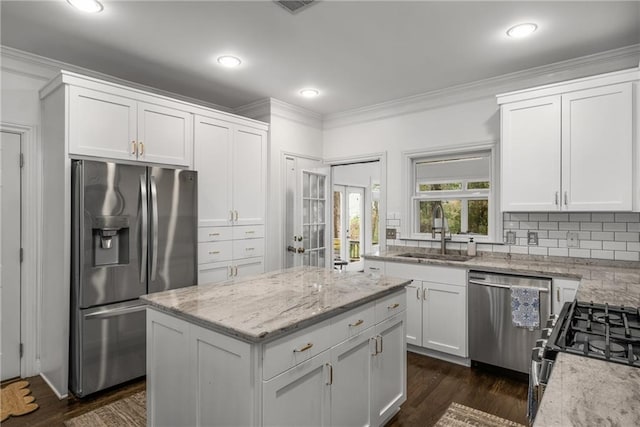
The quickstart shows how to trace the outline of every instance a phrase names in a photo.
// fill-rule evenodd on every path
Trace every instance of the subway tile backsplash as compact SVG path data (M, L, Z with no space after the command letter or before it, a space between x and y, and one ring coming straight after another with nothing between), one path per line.
M516 233L516 244L512 245L483 244L478 242L477 251L568 257L632 261L640 261L640 213L503 213L504 237L509 230ZM401 246L439 247L439 242L404 240L398 232L398 239L386 242L390 245ZM387 221L387 227L400 228L402 220L400 214L395 213ZM527 245L527 234L530 230L538 233L538 246ZM567 244L567 232L574 233L579 239L576 247ZM449 242L446 248L454 250L466 250L466 244Z

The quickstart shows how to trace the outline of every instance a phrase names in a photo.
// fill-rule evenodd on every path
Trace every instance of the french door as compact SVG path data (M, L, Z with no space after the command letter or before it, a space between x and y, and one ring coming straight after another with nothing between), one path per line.
M284 160L286 169L285 198L285 233L286 239L285 268L304 265L309 266L326 267L330 265L329 236L329 211L328 188L330 188L329 168L321 166L321 162L287 155Z
M356 187L340 185L333 185L333 228L332 232L333 242L333 256L335 264L350 271L363 271L363 261L362 257L365 247L365 220L364 201L365 189L361 187Z

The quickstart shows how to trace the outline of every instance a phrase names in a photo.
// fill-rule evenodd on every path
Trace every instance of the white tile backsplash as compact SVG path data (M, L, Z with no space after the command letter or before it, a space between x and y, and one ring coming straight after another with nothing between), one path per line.
M579 213L533 213L503 213L504 237L509 230L516 233L516 245L478 243L478 251L486 252L523 254L564 257L570 257L640 261L640 213L613 213L609 212ZM387 243L399 246L439 247L439 242L431 242L410 240L399 239ZM387 216L387 226L400 229L402 219L399 213L392 213ZM576 232L579 240L577 248L567 248L567 235L569 231ZM530 230L538 233L538 245L528 245L527 234ZM466 251L466 243L448 242L447 249Z

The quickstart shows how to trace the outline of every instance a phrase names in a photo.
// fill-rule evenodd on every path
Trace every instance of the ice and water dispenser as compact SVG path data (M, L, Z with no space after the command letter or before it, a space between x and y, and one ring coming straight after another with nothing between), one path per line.
M103 266L125 264L129 264L129 247L130 225L128 216L98 216L93 219L92 227L93 233L93 244L94 266Z

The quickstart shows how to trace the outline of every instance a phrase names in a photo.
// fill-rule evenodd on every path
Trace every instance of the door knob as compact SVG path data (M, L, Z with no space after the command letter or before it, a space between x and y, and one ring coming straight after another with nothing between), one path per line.
M296 248L290 245L287 247L287 251L290 252L296 253L297 252Z

